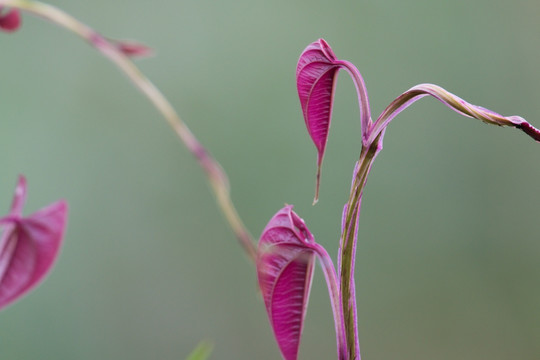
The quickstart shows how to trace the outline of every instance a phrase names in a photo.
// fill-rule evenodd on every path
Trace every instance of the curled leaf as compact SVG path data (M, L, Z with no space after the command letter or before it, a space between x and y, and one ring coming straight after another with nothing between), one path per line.
M10 214L0 220L0 225L4 228L0 240L0 310L25 294L41 282L51 268L59 252L66 226L67 214L67 204L63 201L59 201L44 208L27 217L22 217L22 209L26 196L26 186L25 179L21 175L17 186Z
M318 151L317 166L316 191L314 202L318 199L321 168L328 136L332 114L333 100L337 76L340 69L345 69L352 77L358 93L363 141L367 138L367 132L371 124L368 97L363 79L356 67L347 61L338 60L330 47L323 39L319 40L309 45L301 54L298 62L296 71L297 89L307 130Z

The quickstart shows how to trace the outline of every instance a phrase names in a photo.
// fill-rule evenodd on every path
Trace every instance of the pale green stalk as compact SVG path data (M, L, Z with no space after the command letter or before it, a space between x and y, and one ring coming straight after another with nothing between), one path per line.
M23 0L0 0L0 5L19 9L46 19L78 35L87 41L118 67L148 99L162 115L188 149L196 158L206 173L216 197L216 201L239 241L251 260L256 261L256 249L251 236L239 216L231 200L228 179L225 173L217 161L208 153L181 119L170 103L155 85L136 67L134 63L111 42L91 28L68 14L50 5L35 1Z

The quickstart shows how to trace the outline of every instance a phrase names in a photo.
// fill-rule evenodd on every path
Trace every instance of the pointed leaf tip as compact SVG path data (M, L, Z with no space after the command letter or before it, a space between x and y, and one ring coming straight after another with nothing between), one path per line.
M335 62L335 56L331 49L325 41L321 39L307 46L299 58L296 72L297 88L304 119L309 134L318 152L317 161L317 167L316 192L315 199L317 199L320 180L320 170L324 156L330 125L332 112L334 91L338 72L340 68Z
M371 120L368 100L364 82L358 70L350 62L339 60L336 56L327 42L322 38L306 47L300 56L296 70L297 89L304 119L309 134L318 152L317 161L317 172L315 201L317 200L320 181L320 174L331 123L335 86L339 70L344 69L350 74L356 87L359 101L362 135L362 139L367 138L367 133Z
M24 177L20 177L14 198L12 210L9 215L1 219L2 229L2 235L0 239L0 310L18 299L40 283L51 269L58 255L67 223L67 205L65 201L59 201L27 217L22 217L21 212L26 190Z
M12 9L6 12L2 13L2 8L0 5L0 30L6 32L14 32L20 27L21 23L21 19L19 11L16 9Z
M270 221L264 230L261 236L258 249L257 270L259 284L273 331L277 342L283 356L287 360L296 360L306 311L313 272L315 254L309 245L314 243L313 237L300 217L292 211L292 206L286 206L277 213Z

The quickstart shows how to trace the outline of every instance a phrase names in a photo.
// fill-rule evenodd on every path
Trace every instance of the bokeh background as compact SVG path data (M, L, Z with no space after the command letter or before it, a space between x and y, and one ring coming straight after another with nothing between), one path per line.
M46 282L24 299L0 313L0 358L12 360L41 359L183 359L200 340L208 339L216 345L211 359L280 359L256 284L255 272L216 207L201 169L153 108L108 61L75 36L32 16L24 16L24 28L12 35L1 34L0 203L7 210L18 173L26 174L29 184L28 213L62 197L70 203L69 227L61 256ZM155 48L157 56L137 63L170 100L193 131L222 164L231 178L233 199L250 231L257 237L271 216L285 203L291 203L334 258L337 252L341 209L347 197L352 169L361 149L357 102L352 81L342 72L338 82L333 123L323 172L320 203L312 208L316 154L304 128L295 88L295 65L300 52L311 42L324 36L339 57L357 64L367 83L374 117L399 93L421 82L437 83L469 101L508 115L518 114L540 126L540 42L540 3L529 0L503 1L284 1L239 0L235 1L54 1L50 1L111 37L137 39ZM463 118L432 99L424 99L398 117L385 134L385 147L376 162L366 189L361 216L356 278L361 346L363 359L453 359L540 359L540 238L538 230L540 211L540 146L515 129L504 129ZM300 353L300 359L335 359L335 336L323 275L317 268Z

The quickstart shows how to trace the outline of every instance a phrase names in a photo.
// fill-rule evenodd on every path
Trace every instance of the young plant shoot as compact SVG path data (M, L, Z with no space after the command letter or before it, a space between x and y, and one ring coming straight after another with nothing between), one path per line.
M504 116L482 107L471 104L433 83L416 85L393 100L376 119L372 119L366 86L358 69L350 62L338 59L326 41L320 39L307 46L300 56L296 70L297 89L305 125L317 151L315 196L314 203L318 200L322 166L331 122L336 82L339 71L343 69L352 77L357 93L360 113L359 158L352 171L352 183L348 199L343 209L337 268L325 249L317 243L303 220L293 210L293 205L288 205L278 211L268 223L259 239L258 247L238 215L230 197L228 177L219 164L205 149L181 119L166 98L134 64L130 58L151 56L151 49L136 42L111 40L57 8L40 2L27 0L0 0L0 31L11 34L21 26L21 10L48 20L81 37L118 67L157 109L202 167L216 196L216 201L250 260L254 262L264 305L279 348L284 359L297 360L315 263L320 263L326 280L334 319L337 347L337 359L342 360L360 360L360 354L354 274L359 220L362 196L373 162L382 148L385 131L390 122L402 111L421 98L431 96L461 115L495 125L517 128L536 141L540 143L540 131L519 116ZM26 179L21 176L18 181L10 213L0 219L0 310L17 300L41 282L51 268L60 250L67 220L67 203L59 201L29 216L21 215L26 196ZM209 355L211 346L205 343L191 354L189 358L204 359Z

